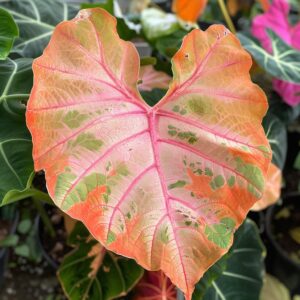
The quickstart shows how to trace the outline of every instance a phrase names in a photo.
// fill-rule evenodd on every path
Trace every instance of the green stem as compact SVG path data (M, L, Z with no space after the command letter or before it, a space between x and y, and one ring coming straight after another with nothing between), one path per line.
M221 10L227 25L231 32L235 34L236 32L235 26L234 25L229 14L225 3L224 0L218 0L218 4L219 4Z
M43 192L33 187L32 186L29 190L30 193L33 193L30 195L36 199L44 202L48 204L53 206L54 204L52 200L48 194L48 193Z
M43 205L40 200L41 200L40 197L33 196L32 199L35 206L47 230L52 238L54 238L56 235L55 230Z

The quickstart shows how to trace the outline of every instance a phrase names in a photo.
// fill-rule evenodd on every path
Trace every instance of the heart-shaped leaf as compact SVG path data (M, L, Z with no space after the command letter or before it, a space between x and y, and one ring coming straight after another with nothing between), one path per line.
M102 9L82 10L76 18L58 25L44 54L33 63L35 77L33 89L27 108L27 124L32 134L34 145L33 153L36 170L44 169L49 193L57 205L74 218L82 220L93 235L107 248L121 255L133 258L146 269L161 270L190 298L195 284L207 269L228 250L232 242L233 231L239 226L254 203L262 196L265 178L271 157L271 152L261 124L268 105L261 89L250 81L249 71L251 64L250 54L244 51L236 37L220 25L212 26L205 32L197 29L188 34L184 40L181 48L173 58L173 68L174 78L165 97L153 107L149 107L141 98L137 88L139 69L139 57L133 45L120 39L116 31L116 20Z

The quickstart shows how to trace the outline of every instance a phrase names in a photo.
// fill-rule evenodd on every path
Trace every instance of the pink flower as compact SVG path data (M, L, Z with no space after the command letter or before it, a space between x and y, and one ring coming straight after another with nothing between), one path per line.
M270 29L276 33L279 37L289 45L296 49L300 50L300 21L297 25L293 26L289 23L288 17L289 13L289 3L285 0L273 0L272 4L267 12L254 18L252 25L252 34L260 41L262 45L268 52L272 53L272 48L271 41L267 33L266 29ZM276 92L282 97L285 102L292 106L294 106L300 103L300 84L296 84L284 81L277 79L273 79L273 87Z

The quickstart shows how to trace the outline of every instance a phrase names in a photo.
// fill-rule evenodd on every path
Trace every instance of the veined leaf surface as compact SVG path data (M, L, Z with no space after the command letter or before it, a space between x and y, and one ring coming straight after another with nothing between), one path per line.
M227 265L221 276L217 277L212 283L205 293L203 298L195 297L199 295L195 291L193 299L210 300L251 300L258 299L263 285L265 248L260 238L258 230L254 222L249 219L248 218L238 230L235 235L235 242L226 256L227 261L222 261ZM221 263L222 258L217 264ZM198 283L197 289L200 287Z
M49 40L56 25L63 20L67 20L75 16L78 11L78 6L66 3L62 0L0 0L0 6L9 12L13 16L15 21L19 28L20 33L19 38L16 38L14 47L12 51L17 53L25 57L36 57L42 54L42 52Z
M287 155L287 132L285 124L273 113L269 110L268 113L263 120L263 126L265 130L265 133L267 137L272 150L272 162L282 170L284 167Z
M76 248L67 255L66 255L58 270L58 277L68 298L74 300L85 300L89 299L96 300L109 300L124 296L136 285L143 275L144 271L135 261L124 257L120 257L106 250L101 244L91 237L89 233L82 223L77 222L74 229L69 236L69 243Z
M171 282L167 276L161 271L156 271L154 272L145 272L144 276L135 288L134 293L134 300L150 300L148 299L157 300L165 299L170 300L177 300L177 293L176 288Z
M249 71L251 64L250 54L243 50L238 40L221 25L212 26L206 31L194 30L186 36L180 49L172 59L174 78L165 97L153 107L148 106L142 99L137 89L139 70L139 59L137 51L131 43L122 40L117 36L115 19L102 9L82 10L76 18L58 25L49 44L42 57L35 60L33 67L35 76L34 85L27 108L27 124L32 134L34 145L33 154L36 170L44 169L49 193L57 205L74 218L82 220L94 237L110 250L122 255L136 259L139 264L150 270L162 270L190 299L195 284L207 269L228 250L232 242L233 233L243 220L248 211L263 193L265 177L271 157L271 152L261 124L268 105L261 89L250 81Z
M264 209L271 205L275 204L278 200L279 200L280 196L282 181L282 174L281 169L276 166L275 164L271 163L267 174L265 190L263 197L258 201L256 202L252 208L253 211L259 211Z
M29 93L32 86L32 72L31 65L33 60L24 58L13 60L9 59L0 62L0 166L0 206L22 198L21 194L26 191L32 179L30 176L33 171L33 163L31 154L32 148L31 138L25 123L25 103L29 97ZM27 192L25 196L30 196Z
M285 81L296 83L300 83L300 51L288 45L275 33L271 29L267 30L269 38L270 38L273 51L273 55L269 53L260 46L252 39L240 33L239 32L238 36L242 44L253 56L257 62L266 72L275 77L281 79Z

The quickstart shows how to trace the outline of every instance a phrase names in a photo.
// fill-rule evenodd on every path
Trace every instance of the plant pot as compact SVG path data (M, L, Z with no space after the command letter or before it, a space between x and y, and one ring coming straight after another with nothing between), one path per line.
M3 284L4 280L4 276L7 266L9 255L9 248L0 248L0 288ZM6 220L10 221L10 228L8 231L8 235L13 234L16 232L17 224L18 226L19 214L17 213L16 212L12 218L13 219L9 218ZM0 221L4 219L0 211Z
M266 217L266 233L270 246L268 250L267 265L268 271L273 274L288 287L292 294L300 294L300 260L292 258L293 253L299 253L300 258L300 246L292 237L291 231L295 226L299 227L300 221L300 193L294 193L292 194L288 194L283 197L282 205L274 205L267 210Z

